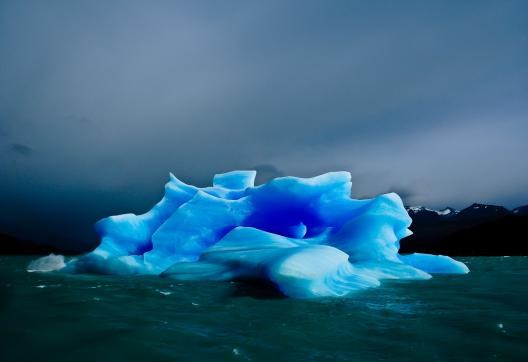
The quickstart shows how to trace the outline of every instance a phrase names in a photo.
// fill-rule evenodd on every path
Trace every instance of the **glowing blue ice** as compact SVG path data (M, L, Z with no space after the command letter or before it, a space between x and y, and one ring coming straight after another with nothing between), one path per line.
M448 257L420 254L398 255L399 240L411 234L408 228L411 221L399 197L393 193L366 200L355 200L350 197L352 176L347 172L333 172L310 178L283 177L254 188L255 171L235 171L214 176L213 187L199 188L185 184L172 175L166 185L164 198L149 211L143 215L126 214L102 219L95 225L102 243L93 251L66 265L63 271L77 273L135 274L156 274L182 280L209 280L262 279L273 282L286 296L305 298L321 296L343 296L352 291L377 286L382 279L429 279L432 273L468 273L466 265Z

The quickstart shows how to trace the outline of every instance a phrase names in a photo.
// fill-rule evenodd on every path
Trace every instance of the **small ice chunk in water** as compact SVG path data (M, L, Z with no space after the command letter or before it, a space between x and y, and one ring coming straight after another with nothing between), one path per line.
M65 267L66 265L64 261L64 255L56 255L52 253L50 255L37 259L33 261L28 265L27 270L29 272L47 272L59 270Z
M161 294L165 296L167 296L172 294L173 293L169 291L161 290L157 289L157 291Z

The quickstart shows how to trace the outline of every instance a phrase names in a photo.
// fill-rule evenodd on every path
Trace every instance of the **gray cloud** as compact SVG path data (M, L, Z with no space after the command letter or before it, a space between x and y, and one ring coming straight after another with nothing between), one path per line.
M269 164L264 164L255 166L249 168L257 171L257 175L255 180L255 184L258 185L265 183L269 181L274 178L279 177L285 176L285 174L274 166Z
M451 205L460 208L474 201L502 203L512 207L527 202L528 171L521 156L528 150L523 135L528 134L526 97L528 92L527 2L519 1L380 2L373 4L345 1L291 1L200 3L114 1L103 4L86 1L23 2L5 1L0 3L0 135L2 144L20 143L38 150L38 157L27 157L23 164L8 157L0 157L0 197L12 195L17 217L3 205L1 226L14 229L28 217L42 218L58 239L71 240L91 237L91 223L110 212L127 211L125 205L140 213L159 197L170 170L187 182L208 185L214 173L260 165L261 179L281 174L308 176L332 170L348 170L353 173L354 195L372 195L394 188L414 202L433 207ZM77 231L58 231L62 216L77 220ZM52 222L46 209L51 201L56 207ZM71 208L84 208L84 214L73 215Z
M386 192L388 193L390 192L394 192L398 194L406 205L414 205L413 200L414 195L415 197L415 191L410 187L401 186L395 185L396 186L389 187Z

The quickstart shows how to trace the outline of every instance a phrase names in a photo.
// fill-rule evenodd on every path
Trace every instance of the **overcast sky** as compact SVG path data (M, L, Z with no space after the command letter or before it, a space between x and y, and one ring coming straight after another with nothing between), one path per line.
M114 213L143 212L161 197L170 171L186 182L206 185L215 173L236 169L261 169L261 180L278 175L311 176L336 169L353 172L353 196L364 197L396 190L408 205L464 207L475 201L513 207L528 203L528 1L186 1L0 1L0 230L53 243L93 243L92 225L97 219Z

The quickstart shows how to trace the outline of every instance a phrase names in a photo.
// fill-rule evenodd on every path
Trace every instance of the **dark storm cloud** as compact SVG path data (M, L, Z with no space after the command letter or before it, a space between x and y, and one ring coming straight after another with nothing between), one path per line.
M8 145L8 150L13 153L24 156L29 156L32 154L34 150L30 147L26 145L22 144L15 143Z
M0 154L0 196L13 202L2 204L0 226L19 230L25 218L40 219L41 230L51 229L49 239L74 240L91 237L91 222L112 212L143 212L160 197L170 170L187 182L206 185L214 173L262 165L263 177L280 174L308 176L331 170L348 170L353 173L354 195L373 195L393 188L403 191L412 202L434 207L449 205L460 207L475 201L502 203L513 206L527 202L528 170L522 155L526 154L528 75L527 22L528 5L525 1L361 2L280 1L182 2L1 1L0 12L0 147L18 143L37 149L39 157L27 157L22 163ZM59 224L77 225L65 232Z

